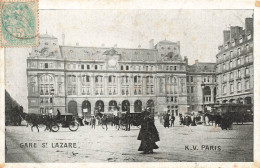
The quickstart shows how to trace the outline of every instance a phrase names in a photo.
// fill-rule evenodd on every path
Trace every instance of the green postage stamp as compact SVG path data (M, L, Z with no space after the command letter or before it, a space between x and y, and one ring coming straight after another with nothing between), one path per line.
M0 21L1 29L1 47L24 47L28 46L29 47L38 45L38 0L20 0L14 1L2 0L1 3L1 23Z

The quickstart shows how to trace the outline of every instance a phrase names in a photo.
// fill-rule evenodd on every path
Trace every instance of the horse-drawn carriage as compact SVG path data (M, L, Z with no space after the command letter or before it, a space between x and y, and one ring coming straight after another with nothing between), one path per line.
M215 123L215 125L220 125L222 129L231 129L233 122L237 123L252 122L253 122L253 118L252 105L244 104L237 104L234 103L230 104L220 104L222 105L217 104L212 107L213 111L209 113L203 114L208 117L208 121L213 123L214 121Z
M107 123L105 124L110 123L115 126L119 129L127 130L130 125L134 126L138 126L140 125L142 120L141 116L141 112L137 113L129 113L125 111L124 112L118 111L114 111L116 112L97 112L95 116L101 123L99 124L103 125L105 121ZM104 116L106 117L103 117Z
M65 115L61 115L59 119L55 118L53 119L53 123L51 124L51 128L53 132L55 132L59 131L60 126L61 127L65 128L69 128L70 131L77 131L79 127L79 123L77 122L76 117L71 114L67 114Z
M45 130L47 130L55 132L59 131L60 127L67 128L69 128L70 131L75 131L79 128L79 124L76 120L76 117L71 114L61 115L59 116L61 117L38 114L31 113L27 114L28 113L24 113L20 116L27 122L27 124L31 126L31 130L33 131L33 127L36 127L39 133L39 128L44 127L45 127Z

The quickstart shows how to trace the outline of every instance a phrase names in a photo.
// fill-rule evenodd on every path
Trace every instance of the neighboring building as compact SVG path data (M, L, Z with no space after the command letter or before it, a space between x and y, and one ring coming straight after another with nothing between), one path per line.
M45 34L40 37L40 45L33 48L27 60L28 96L28 113L46 113L53 109L55 115L58 108L62 114L70 113L82 116L83 115L88 116L93 115L96 109L105 112L113 112L116 106L120 107L122 111L139 112L145 107L150 107L156 112L164 112L168 111L175 114L187 112L188 107L187 102L186 69L187 65L185 60L180 56L180 43L171 42L166 40L162 41L155 45L151 39L149 49L143 49L139 46L134 49L120 48L91 47L72 46L58 45L58 38ZM199 75L204 74L204 72L198 72ZM189 74L194 74L190 71Z
M215 75L216 73L215 68L216 64L214 63L201 63L196 60L194 65L191 65L187 66L187 80L186 78L187 86L187 103L189 106L188 111L199 111L204 112L208 111L208 112L212 111L211 107L216 101L216 79ZM204 111L203 109L204 106Z
M254 93L253 89L254 85L253 51L253 18L245 18L245 30L241 27L235 26L231 26L229 30L223 31L224 37L224 44L219 47L219 52L216 56L217 62L217 102L221 104L226 103L253 104L253 97Z

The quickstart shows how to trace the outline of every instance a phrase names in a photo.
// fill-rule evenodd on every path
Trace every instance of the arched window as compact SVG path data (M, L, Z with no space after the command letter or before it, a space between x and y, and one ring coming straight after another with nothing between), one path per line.
M141 100L136 100L134 103L134 112L142 112L142 104Z

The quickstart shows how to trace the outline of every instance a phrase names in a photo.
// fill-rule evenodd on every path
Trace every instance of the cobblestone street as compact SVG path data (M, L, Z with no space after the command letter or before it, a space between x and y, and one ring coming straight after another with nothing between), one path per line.
M35 128L33 133L31 129L24 126L19 127L11 126L6 127L6 142L8 150L6 157L6 162L141 162L145 161L154 162L154 161L189 162L193 161L200 162L205 162L209 161L213 162L226 161L242 162L249 161L253 161L253 124L234 125L232 130L222 130L213 126L204 126L200 125L191 127L181 126L177 124L175 127L165 128L156 120L156 124L160 137L160 142L157 142L159 149L155 150L153 154L143 154L137 151L140 143L137 139L139 128L133 126L131 131L117 130L113 127L109 126L107 131L100 126L93 129L89 126L80 126L77 132L72 132L67 128L62 128L57 132L45 132L41 127L39 134ZM57 148L57 143L76 143L76 148ZM25 143L35 143L33 148L25 146ZM45 148L42 147L43 143L45 143Z

